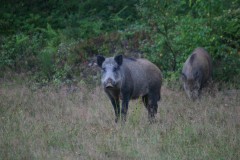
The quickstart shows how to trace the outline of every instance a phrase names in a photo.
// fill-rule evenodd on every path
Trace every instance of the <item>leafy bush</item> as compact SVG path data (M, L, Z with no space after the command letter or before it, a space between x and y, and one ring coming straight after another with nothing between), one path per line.
M238 4L238 0L234 0L230 2L226 0L218 0L214 1L204 0L201 1L151 0L118 1L108 0L99 1L93 0L82 1L72 0L68 2L52 0L44 1L8 1L0 2L0 31L1 35L0 40L0 64L1 70L10 69L17 72L22 72L31 71L38 82L47 82L51 81L60 82L64 80L73 78L79 71L79 65L85 62L97 54L102 54L108 56L118 54L124 54L128 56L137 55L144 53L145 57L160 67L169 85L176 85L173 81L178 79L183 64L189 55L195 48L200 46L206 48L212 56L214 64L214 77L216 81L223 81L236 82L240 74L239 50L240 38L240 10Z
M21 71L34 70L36 66L36 56L41 47L42 47L43 43L41 40L41 34L36 34L32 36L27 35L22 33L15 35L11 37L8 37L3 39L3 43L0 48L1 49L0 60L0 67L3 69L10 68L16 71L21 72Z
M180 73L184 62L192 51L197 47L202 47L206 48L212 57L214 62L214 78L218 81L232 81L236 75L240 75L239 67L240 63L239 58L239 42L240 32L239 34L240 22L239 16L240 10L234 6L238 2L233 0L230 4L224 5L228 2L226 1L220 4L210 1L175 1L155 0L151 1L145 0L141 0L137 7L143 23L146 25L145 29L151 36L151 40L141 46L146 53L146 57L158 65L163 71L167 78L171 78L172 72Z

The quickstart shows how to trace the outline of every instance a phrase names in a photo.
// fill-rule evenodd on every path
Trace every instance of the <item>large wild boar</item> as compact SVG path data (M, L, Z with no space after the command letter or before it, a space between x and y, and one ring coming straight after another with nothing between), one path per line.
M183 87L186 93L190 99L195 100L198 98L201 90L207 83L212 77L212 61L210 56L204 48L196 48L193 52L188 58L185 63L182 70L182 74L181 78L183 83Z
M129 99L136 99L141 96L144 104L148 111L148 117L150 121L154 120L155 115L157 112L158 105L157 103L161 97L160 92L161 88L162 78L161 72L158 67L153 64L145 59L124 58L120 55L114 57L106 58L99 55L97 58L97 64L102 68L101 75L101 81L104 89L111 102L114 109L116 118L115 121L116 123L120 117L120 98L122 101L121 118L124 122L126 120L126 116L128 109Z

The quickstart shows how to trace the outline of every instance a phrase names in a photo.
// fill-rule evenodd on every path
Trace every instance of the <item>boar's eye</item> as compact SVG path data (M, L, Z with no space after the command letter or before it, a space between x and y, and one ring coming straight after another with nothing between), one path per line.
M118 67L114 67L113 70L113 72L115 72L120 68Z
M106 72L106 68L105 67L101 69L103 70L101 71Z

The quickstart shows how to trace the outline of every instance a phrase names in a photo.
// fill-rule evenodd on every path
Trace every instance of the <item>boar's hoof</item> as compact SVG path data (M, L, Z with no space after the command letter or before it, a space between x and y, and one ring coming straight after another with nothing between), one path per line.
M158 121L154 118L156 117L149 117L148 120L149 118L149 123L152 124L156 123Z
M121 117L121 121L124 122L126 121L126 115L122 115Z
M115 118L115 123L118 123L119 118L117 118L119 117Z

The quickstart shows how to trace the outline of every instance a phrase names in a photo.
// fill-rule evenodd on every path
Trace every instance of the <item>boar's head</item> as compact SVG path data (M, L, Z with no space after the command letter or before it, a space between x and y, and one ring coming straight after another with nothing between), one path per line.
M100 55L98 56L97 57L97 63L99 67L100 67L102 71L101 72L101 81L104 88L108 89L119 88L120 84L121 84L122 76L120 68L123 62L123 57L124 56L120 55L114 57L106 58Z
M196 72L193 77L190 78L188 77L183 73L182 72L182 76L183 86L185 91L190 99L195 100L199 97L199 93L201 88L200 78L200 74L197 72Z

